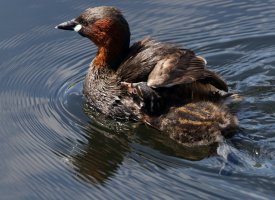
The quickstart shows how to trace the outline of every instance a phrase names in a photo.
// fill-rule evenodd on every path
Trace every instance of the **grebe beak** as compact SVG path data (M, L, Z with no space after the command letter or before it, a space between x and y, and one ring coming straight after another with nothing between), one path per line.
M72 19L72 20L65 22L62 23L55 27L56 29L69 30L73 31L78 32L81 30L82 26L83 25L79 24L80 23L74 20L76 19Z

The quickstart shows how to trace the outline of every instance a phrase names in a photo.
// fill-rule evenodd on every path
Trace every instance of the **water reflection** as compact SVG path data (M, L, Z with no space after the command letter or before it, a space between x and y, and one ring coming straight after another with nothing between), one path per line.
M84 108L91 117L91 122L87 124L84 128L86 135L87 143L78 146L78 151L71 155L70 156L70 161L73 165L77 173L79 173L80 178L94 184L103 184L112 178L123 163L124 159L134 152L140 152L140 154L150 154L151 149L153 149L161 154L196 161L201 160L210 156L217 155L217 150L218 144L213 144L209 146L204 146L189 148L191 147L185 147L171 139L166 135L161 134L159 131L138 123L123 123L123 125L119 122L107 119L99 113L93 112L91 115L91 110L87 110L85 105ZM164 162L166 162L164 157L158 158Z
M92 126L85 127L88 139L87 137L88 143L79 148L82 150L76 155L73 156L72 163L75 167L76 170L81 176L85 180L94 183L102 184L113 176L123 161L124 157L129 151L129 143L126 138L120 137L115 135L108 134L108 136L102 133L96 132Z
M190 147L186 147L169 138L168 136L163 134L158 131L144 125L141 125L135 129L134 132L136 133L137 139L136 137L136 142L142 145L147 146L160 152L163 154L167 155L174 156L185 159L194 161L201 160L210 156L216 155L216 151L218 144L214 144L206 146Z

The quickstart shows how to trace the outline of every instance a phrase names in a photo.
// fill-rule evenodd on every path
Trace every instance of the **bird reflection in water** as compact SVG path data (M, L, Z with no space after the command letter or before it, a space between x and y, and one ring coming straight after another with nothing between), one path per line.
M125 123L122 125L116 121L112 121L108 119L104 119L104 115L100 117L98 113L96 117L92 117L91 123L86 125L85 130L88 142L79 147L82 150L71 156L70 162L71 161L80 178L83 180L93 184L104 184L115 175L125 159L131 159L134 153L135 155L150 154L149 150L160 152L156 155L161 157L157 159L164 159L168 157L161 158L162 155L177 157L189 160L200 160L207 157L215 155L218 144L213 144L209 146L191 147L186 147L170 139L168 135L161 134L156 130L141 124ZM142 156L144 160L146 156ZM168 168L172 166L164 166Z

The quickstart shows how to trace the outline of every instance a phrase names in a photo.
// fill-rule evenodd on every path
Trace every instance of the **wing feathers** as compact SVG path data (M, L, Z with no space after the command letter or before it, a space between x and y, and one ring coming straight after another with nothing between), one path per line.
M177 85L193 83L197 81L203 84L210 84L214 87L221 90L228 91L227 85L216 73L209 71L206 67L207 62L202 56L196 56L194 52L188 49L181 49L173 45L164 43L158 42L150 38L147 38L134 44L131 48L128 55L117 70L118 77L123 81L135 83L136 82L147 82L148 86L153 88L164 87L171 87Z
M192 83L192 82L199 81L203 83L208 83L221 90L228 91L226 83L216 74L206 69L206 60L200 56L196 56L193 52L183 51L183 50L170 55L157 62L157 64L149 75L147 82L148 86L155 88L160 87L170 87L176 85Z

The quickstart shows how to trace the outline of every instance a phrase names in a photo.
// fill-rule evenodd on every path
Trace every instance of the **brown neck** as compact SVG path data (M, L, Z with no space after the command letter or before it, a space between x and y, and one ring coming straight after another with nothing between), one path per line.
M110 45L106 46L98 47L98 51L93 63L93 65L97 67L97 68L106 67L110 68L111 69L116 70L128 52L129 47L127 45L127 47L117 43L117 44Z
M121 62L125 57L129 50L130 34L129 28L127 22L125 24L120 21L115 20L106 18L108 19L101 19L96 21L89 30L90 30L86 35L95 43L98 48L97 54L93 64L98 68L107 67L113 70L116 70Z

